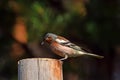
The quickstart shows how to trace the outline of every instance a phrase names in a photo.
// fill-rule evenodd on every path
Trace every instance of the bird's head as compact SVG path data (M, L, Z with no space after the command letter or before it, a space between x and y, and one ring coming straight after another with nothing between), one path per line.
M44 38L42 43L40 44L44 44L44 42L51 43L53 40L54 42L57 37L57 35L52 33L47 33Z

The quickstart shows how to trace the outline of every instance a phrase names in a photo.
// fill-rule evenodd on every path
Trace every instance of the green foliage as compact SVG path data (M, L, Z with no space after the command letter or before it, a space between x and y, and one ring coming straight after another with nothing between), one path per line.
M32 41L40 38L40 35L41 37L44 33L49 32L53 32L59 34L63 31L66 26L66 25L69 20L71 16L70 17L70 13L60 14L56 14L55 11L54 12L51 8L43 6L44 5L40 3L36 1L37 2L33 2L30 6L29 4L29 10L28 8L26 13L24 13L25 18L27 22L28 27L29 41ZM24 9L23 11L25 11Z
M48 5L49 3L50 5L51 1L30 1L28 5L28 1L25 1L17 0L20 5L21 5L22 9L21 8L21 13L24 17L26 19L27 25L28 35L29 41L37 40L44 35L44 33L48 32L52 32L58 34L64 33L63 32L67 27L71 27L72 26L68 26L69 22L74 22L74 20L72 19L75 15L79 15L83 17L86 13L84 9L85 9L84 5L81 1L77 2L76 1L73 5L72 3L75 1L70 1L70 3L66 3L65 1L65 4L64 3L63 1L64 6L63 4L62 8L63 6L66 10L66 11L62 13L56 12L56 10L52 9L54 8ZM71 8L70 5L70 4L72 4ZM80 9L78 8L79 6L80 8ZM82 14L81 12L82 9ZM77 3L77 7L76 5ZM79 5L80 3L80 7ZM58 7L60 7L59 5Z

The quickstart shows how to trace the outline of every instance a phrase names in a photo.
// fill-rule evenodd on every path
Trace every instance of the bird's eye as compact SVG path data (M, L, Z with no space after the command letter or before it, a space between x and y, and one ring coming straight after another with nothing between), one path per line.
M49 35L47 38L51 38Z
M52 37L47 37L46 40L50 40L51 38Z

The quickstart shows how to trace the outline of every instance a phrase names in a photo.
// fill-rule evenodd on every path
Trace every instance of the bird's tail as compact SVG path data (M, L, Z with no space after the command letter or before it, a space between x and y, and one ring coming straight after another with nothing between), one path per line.
M102 56L90 53L88 53L85 55L92 56L98 58L104 58L104 56Z
M81 54L91 56L98 58L100 58L100 59L105 57L103 56L102 56L90 53L82 52L78 53Z

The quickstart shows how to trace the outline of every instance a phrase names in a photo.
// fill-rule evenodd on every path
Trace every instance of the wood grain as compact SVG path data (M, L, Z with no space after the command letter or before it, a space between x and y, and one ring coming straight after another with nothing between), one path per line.
M30 58L28 59L24 59L19 61L18 64L18 80L63 80L62 67L62 62L58 60L54 59L44 58Z

